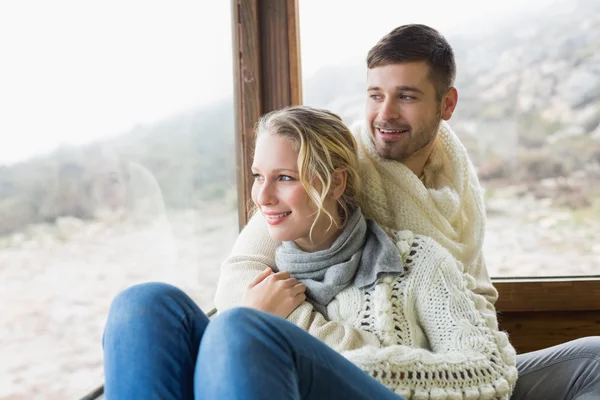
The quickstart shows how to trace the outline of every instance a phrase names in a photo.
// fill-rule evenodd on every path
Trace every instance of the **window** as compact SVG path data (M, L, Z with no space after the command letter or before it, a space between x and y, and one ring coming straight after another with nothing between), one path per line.
M60 0L51 2L31 1L1 3L0 7L0 133L0 317L2 353L0 360L0 398L77 398L103 382L101 336L111 300L120 290L140 282L158 280L173 283L187 292L202 308L210 309L221 263L231 249L238 232L231 46L231 11L229 2L211 3L193 1L169 2L83 2Z
M408 23L423 23L438 29L448 40L455 50L457 69L458 108L449 123L468 149L486 191L487 227L484 251L490 275L497 277L582 276L600 275L600 246L596 243L600 232L600 57L596 48L600 38L600 4L594 1L540 0L524 3L510 0L492 5L465 0L458 2L427 1L412 3L380 0L354 5L341 1L321 2L313 0L301 0L299 4L302 53L304 104L332 109L349 124L363 116L365 99L366 53L379 39L396 26ZM323 34L322 25L335 35Z

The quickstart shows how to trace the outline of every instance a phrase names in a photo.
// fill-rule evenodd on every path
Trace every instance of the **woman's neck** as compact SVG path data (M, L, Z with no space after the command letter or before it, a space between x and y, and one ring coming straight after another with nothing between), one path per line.
M306 252L315 252L325 250L330 248L338 237L340 236L344 228L343 224L339 215L334 215L334 221L329 225L329 218L325 216L328 225L322 224L316 224L313 230L312 241L304 240L298 240L294 241L299 248Z

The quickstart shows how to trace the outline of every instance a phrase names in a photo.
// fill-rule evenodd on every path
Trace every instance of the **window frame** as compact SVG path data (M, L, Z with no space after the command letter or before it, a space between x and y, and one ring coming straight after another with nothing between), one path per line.
M252 179L250 172L252 161L255 123L262 114L283 107L302 103L302 90L298 0L232 0L234 72L235 76L234 94L236 110L236 138L239 221L240 230L246 224L250 216L249 210ZM530 351L547 347L580 337L598 334L600 329L600 277L550 277L546 278L492 278L493 282L499 293L499 299L496 304L500 326L511 334L511 340L519 352Z
M232 0L232 26L234 74L234 102L236 109L236 123L235 127L237 170L239 225L241 230L250 218L251 190L253 180L251 173L254 139L254 128L259 117L268 112L287 106L302 104L302 85L300 59L300 46L298 19L298 0Z

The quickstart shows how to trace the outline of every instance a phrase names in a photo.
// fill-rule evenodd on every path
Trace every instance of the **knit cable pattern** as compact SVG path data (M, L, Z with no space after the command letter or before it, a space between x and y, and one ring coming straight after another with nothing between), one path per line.
M414 236L408 230L393 234L409 272L404 277L385 277L373 288L364 293L365 301L357 320L361 328L377 335L382 344L381 348L366 347L341 353L383 384L407 399L509 399L517 377L516 354L505 333L497 331L495 321L482 312L487 300L471 291L475 283L473 278L463 272L462 265L456 263L448 252L428 237Z

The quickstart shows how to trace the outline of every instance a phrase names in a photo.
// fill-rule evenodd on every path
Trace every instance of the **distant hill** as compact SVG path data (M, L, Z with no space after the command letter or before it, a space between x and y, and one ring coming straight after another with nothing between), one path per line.
M36 157L9 167L0 165L0 235L14 231L30 223L51 222L62 216L75 216L81 218L93 218L98 207L105 205L113 207L127 206L129 202L127 190L132 193L136 188L158 186L150 195L155 197L168 208L180 208L193 207L204 201L215 200L229 201L228 193L236 190L235 172L234 117L232 101L225 102L180 114L151 125L134 127L131 131L119 136L85 146L74 148L63 147L47 155ZM128 184L133 172L138 179L147 181Z
M495 174L522 169L517 175L520 180L530 171L527 159L548 159L544 170L530 176L535 179L542 178L553 170L558 174L582 167L581 162L587 160L600 161L600 62L600 2L596 0L564 0L552 4L539 13L516 15L511 20L501 21L445 34L455 50L458 71L456 85L459 92L459 105L450 123L469 149L475 162L483 171L490 168L489 163L495 164ZM362 60L360 64L325 68L317 72L304 86L305 103L334 110L348 123L363 117L364 112L366 68ZM539 157L521 152L536 149ZM509 170L503 172L497 171L499 165Z

